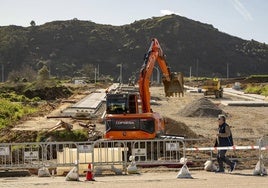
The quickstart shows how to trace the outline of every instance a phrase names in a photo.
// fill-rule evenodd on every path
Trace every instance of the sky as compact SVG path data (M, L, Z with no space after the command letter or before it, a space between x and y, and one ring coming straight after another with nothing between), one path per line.
M47 22L59 20L70 20L74 18L81 20L92 21L99 24L108 24L118 26L133 23L134 21L157 17L169 14L174 14L212 25L220 31L243 39L250 40L252 39L260 42L268 44L268 0L0 0L0 26L16 25L26 27L30 26L31 20L35 21L36 25L41 25Z

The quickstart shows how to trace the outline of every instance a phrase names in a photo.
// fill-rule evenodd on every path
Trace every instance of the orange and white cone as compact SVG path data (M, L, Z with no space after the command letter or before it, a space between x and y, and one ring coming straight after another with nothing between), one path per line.
M94 179L91 167L91 166L90 162L88 165L88 169L86 175L86 181L95 181L95 179Z

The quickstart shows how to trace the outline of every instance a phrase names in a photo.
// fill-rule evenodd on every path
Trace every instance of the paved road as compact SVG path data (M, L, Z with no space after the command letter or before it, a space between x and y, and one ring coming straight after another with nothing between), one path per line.
M265 96L254 94L246 94L242 91L235 90L231 88L224 88L224 93L232 95L243 98L249 100L259 101L263 101L265 100Z
M213 188L215 187L219 188L223 187L238 188L261 188L268 187L268 176L252 176L252 170L235 171L231 174L216 174L212 172L200 171L190 171L191 175L194 178L192 179L177 178L178 171L174 171L162 172L152 172L142 173L138 175L126 175L116 176L112 175L99 177L95 177L96 181L92 181L86 182L84 177L80 177L80 181L65 181L65 177L44 177L40 178L35 176L28 177L8 178L0 178L0 183L1 187L10 188L16 187L17 188L37 188L48 188L46 187L55 188L65 188L69 187L76 188L86 187L103 188L136 188L140 187L149 188L169 188L173 187L188 188L205 188L209 187Z
M265 100L265 96L254 94L246 94L242 91L238 91L231 88L224 88L224 94L234 96L240 98L241 98L241 100L235 101L229 101L223 100L220 102L224 105L235 106L268 106L268 102L266 101Z
M223 93L224 97L225 95L229 95L240 99L242 100L227 100L221 99L221 103L224 105L235 106L268 106L268 102L266 101L265 100L265 96L254 94L246 94L242 91L235 90L231 88L224 88ZM190 92L193 91L197 92L197 90L198 88L193 87L185 86Z

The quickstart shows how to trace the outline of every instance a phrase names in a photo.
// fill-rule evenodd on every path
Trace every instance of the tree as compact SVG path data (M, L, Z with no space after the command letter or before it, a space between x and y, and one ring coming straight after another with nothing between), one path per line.
M42 82L48 80L49 80L49 71L46 65L44 65L38 72L37 81Z
M94 74L95 68L93 64L87 64L83 65L81 72L83 75L84 76L91 78L94 78Z
M33 19L30 23L31 26L34 27L36 26L36 24L34 20Z
M12 70L8 75L8 80L12 82L16 82L21 81L25 82L28 81L30 82L36 79L37 72L30 66L26 64L27 65L22 66L19 70Z

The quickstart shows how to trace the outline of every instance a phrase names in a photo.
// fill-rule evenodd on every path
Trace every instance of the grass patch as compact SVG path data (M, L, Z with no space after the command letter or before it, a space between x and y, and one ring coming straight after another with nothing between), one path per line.
M36 142L43 142L50 137L53 139L54 138L58 141L63 141L61 142L68 141L87 141L88 139L88 131L86 130L80 129L82 130L78 130L66 131L67 130L56 131L49 133L49 134L45 132L40 132L37 137Z
M248 94L257 94L261 95L268 96L268 85L258 85L256 86L252 85L248 85L245 90L244 92Z
M19 120L24 116L31 114L37 111L37 109L28 105L22 104L23 103L12 102L6 99L0 99L0 129L4 128Z

